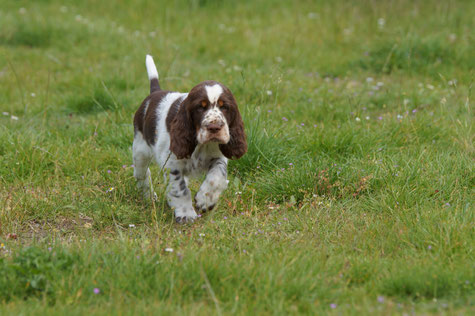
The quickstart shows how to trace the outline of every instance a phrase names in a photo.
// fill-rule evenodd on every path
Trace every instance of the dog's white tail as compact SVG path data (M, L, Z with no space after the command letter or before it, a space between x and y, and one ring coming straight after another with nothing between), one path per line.
M150 93L154 92L155 91L160 90L159 79L158 73L153 59L151 55L146 55L146 67L148 75L150 82Z

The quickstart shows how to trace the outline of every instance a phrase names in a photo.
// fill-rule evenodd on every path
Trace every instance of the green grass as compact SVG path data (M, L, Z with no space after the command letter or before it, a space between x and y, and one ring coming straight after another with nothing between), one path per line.
M473 96L475 29L473 1L211 1L14 1L0 0L0 314L211 314L355 314L471 314L475 309L474 206L474 169ZM131 164L132 116L149 89L143 58L152 53L159 69L162 88L184 92L202 80L219 80L232 89L243 115L250 149L241 160L229 162L229 185L215 210L190 225L176 225L163 197L165 188L157 166L152 168L159 201L153 205L143 201L135 186ZM190 184L195 193L200 182Z

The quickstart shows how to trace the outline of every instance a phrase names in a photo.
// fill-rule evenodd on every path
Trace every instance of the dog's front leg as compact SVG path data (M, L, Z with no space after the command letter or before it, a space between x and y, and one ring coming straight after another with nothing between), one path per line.
M199 211L204 212L212 210L218 201L219 197L223 190L227 189L227 160L224 158L217 158L212 160L205 180L202 184L198 192L195 197L196 206Z
M170 178L167 197L169 206L174 209L176 222L179 223L193 222L197 218L197 214L194 209L192 203L191 193L186 183L183 173L179 169L175 169L171 168L169 179Z

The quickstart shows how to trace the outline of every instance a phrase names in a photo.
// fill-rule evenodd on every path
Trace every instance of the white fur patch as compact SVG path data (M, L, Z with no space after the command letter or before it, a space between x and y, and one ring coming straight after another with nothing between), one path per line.
M146 103L144 109L144 114L143 112L144 118L146 114L150 103L150 100L146 101Z
M153 56L147 55L146 56L146 67L149 79L150 80L156 78L158 79L159 78L156 66L152 57Z
M211 104L215 104L218 100L223 91L222 87L218 84L216 84L212 86L205 86L205 88L207 92L208 98Z

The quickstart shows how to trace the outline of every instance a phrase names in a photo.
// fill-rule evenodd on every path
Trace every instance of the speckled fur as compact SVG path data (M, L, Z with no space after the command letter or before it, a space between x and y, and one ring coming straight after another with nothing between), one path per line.
M180 223L193 221L198 217L193 205L191 193L188 187L188 179L206 173L206 177L195 197L195 207L202 212L209 211L217 204L220 195L227 186L227 166L228 158L239 158L246 152L247 147L242 120L234 98L228 88L214 81L205 81L196 86L188 93L172 92L161 90L158 80L158 73L152 58L147 55L146 64L150 82L150 94L143 102L134 117L134 130L133 157L135 166L134 175L137 180L137 184L147 199L156 197L150 184L151 175L148 167L153 159L160 167L170 170L167 198L168 204L174 209L176 221Z

